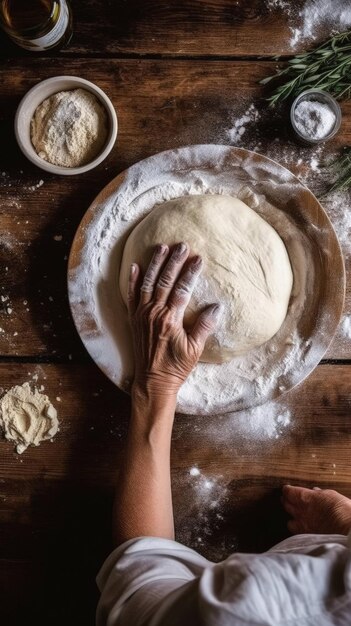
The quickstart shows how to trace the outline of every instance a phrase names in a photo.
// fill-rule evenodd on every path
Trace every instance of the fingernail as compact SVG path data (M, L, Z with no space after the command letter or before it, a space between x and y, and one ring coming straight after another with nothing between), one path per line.
M166 253L167 250L168 252L168 246L165 244L158 244L156 247L156 253L162 255Z
M215 304L212 308L211 313L214 317L218 317L219 314L221 310L221 308L220 304Z
M130 267L130 276L133 276L135 274L136 268L136 264L133 263Z
M181 255L185 253L187 249L187 245L183 242L178 244L177 243L176 250Z
M201 266L202 264L202 258L198 255L194 257L192 261L193 264L196 268Z

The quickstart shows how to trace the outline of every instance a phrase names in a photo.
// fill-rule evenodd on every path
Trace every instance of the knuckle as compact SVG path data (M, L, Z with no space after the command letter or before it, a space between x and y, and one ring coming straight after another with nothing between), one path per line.
M157 286L161 288L168 288L172 283L172 276L170 271L167 272L162 275L161 275L158 281Z
M302 491L299 495L299 500L301 503L301 504L305 505L309 504L310 500L311 500L311 496L309 492Z
M335 496L339 496L338 492L332 489L325 489L327 490L323 490L323 495L330 497L335 498Z
M192 286L191 282L185 279L179 281L175 289L175 295L178 296L184 296L188 295L191 291Z
M142 286L141 287L141 291L148 292L152 291L152 287L153 283L152 279L152 275L148 274L146 274L143 280Z
M209 332L212 328L211 324L209 322L205 321L201 321L200 324L200 329L203 331Z
M207 316L204 316L200 321L200 328L208 332L212 330L213 326L212 320Z

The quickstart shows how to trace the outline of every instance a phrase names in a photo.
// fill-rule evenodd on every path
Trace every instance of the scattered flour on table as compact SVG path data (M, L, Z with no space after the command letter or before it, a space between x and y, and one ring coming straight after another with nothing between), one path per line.
M347 0L306 0L303 6L299 8L295 0L265 0L265 6L271 13L280 10L288 19L288 23L291 34L289 44L293 51L296 47L306 43L312 42L317 39L321 40L329 38L332 34L346 30L351 26L351 3Z
M235 446L235 442L245 440L249 446L255 447L258 443L260 444L265 443L270 444L274 441L285 436L289 433L294 421L291 411L283 404L278 401L269 401L264 404L245 410L217 416L216 415L212 425L208 425L202 435L210 440L215 437L217 442L224 441L228 441L231 445Z
M11 388L0 400L0 425L3 430L6 439L15 443L17 453L22 454L30 445L35 446L39 446L41 442L52 439L59 430L59 425L57 417L57 411L51 403L47 395L40 393L36 387L32 388L28 382L20 386L17 385Z
M271 140L267 140L266 131L267 112L263 112L245 124L245 133L238 137L233 144L262 154L274 160L297 175L300 181L308 187L319 198L333 182L332 174L328 167L328 161L332 162L339 153L330 154L329 149L322 144L315 147L301 146L289 139L285 139L278 136ZM351 191L338 191L329 194L321 199L321 204L326 211L334 227L345 257L349 257L351 253ZM228 137L232 129L226 130ZM246 106L247 111L251 106Z
M346 258L348 258L351 254L351 191L339 191L329 194L322 202L322 203L333 225L339 240L341 247Z
M293 9L292 3L291 0L266 0L265 3L267 9L271 11L278 10L276 9L284 10L284 14L285 13L289 15Z
M223 545L224 552L237 549L235 536L228 536L226 530L223 534L223 523L228 523L227 517L228 505L233 498L231 480L220 474L214 475L208 472L204 472L200 466L195 464L187 470L186 475L178 476L175 481L176 487L184 495L180 500L180 505L183 521L179 540L190 545L207 546L213 541L218 545L218 536L226 535L226 542L231 541L231 546ZM296 424L293 416L289 409L280 402L275 401L247 410L226 415L214 416L212 421L203 427L199 423L194 427L199 438L199 446L204 441L208 445L224 445L229 447L232 452L234 464L240 461L240 455L255 457L265 449L272 450L279 439L284 441Z
M31 191L35 191L40 188L40 187L44 185L44 180L40 179L39 182L33 185L24 188Z
M181 483L178 482L178 487L182 492L186 494L179 508L182 509L183 519L181 534L177 533L177 540L200 547L207 544L212 535L216 534L220 528L221 524L224 519L223 511L228 497L228 488L223 476L206 474L195 466L189 470L190 479L184 482L184 476L181 477Z
M246 131L247 125L258 120L260 116L259 112L255 105L252 102L242 116L234 121L232 128L227 131L229 140L233 143L238 143L241 139Z
M277 402L270 402L253 408L240 414L234 415L231 421L231 425L233 432L237 432L252 439L261 440L278 439L281 435L285 435L291 423L292 418L291 413L287 408L283 407Z
M243 113L239 110L230 120L230 127L224 130L225 140L236 146L245 148L262 154L276 161L296 174L304 184L313 185L314 180L318 179L317 175L320 171L321 163L324 157L325 148L323 144L315 146L301 146L289 137L283 137L281 131L283 121L279 112L265 109L258 109L258 103L247 103ZM267 137L267 132L272 133L273 137ZM255 112L250 117L249 112Z
M295 24L290 26L291 33L290 46L294 49L298 44L314 40L320 37L330 37L332 33L339 32L346 30L351 26L351 3L347 0L307 0L302 8L294 19ZM291 5L294 5L293 0L291 0Z
M345 338L351 339L351 315L346 315L342 320L340 327L341 333Z

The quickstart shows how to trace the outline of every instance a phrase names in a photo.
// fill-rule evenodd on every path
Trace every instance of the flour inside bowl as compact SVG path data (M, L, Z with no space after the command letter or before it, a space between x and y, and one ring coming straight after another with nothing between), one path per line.
M92 161L102 150L106 141L108 132L107 115L104 107L99 101L94 94L84 89L75 89L68 91L61 91L44 100L37 108L31 121L31 140L38 156L52 164L63 167L79 167Z

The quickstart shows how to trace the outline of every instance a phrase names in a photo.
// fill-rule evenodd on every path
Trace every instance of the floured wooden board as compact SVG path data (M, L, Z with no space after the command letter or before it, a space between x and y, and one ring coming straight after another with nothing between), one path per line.
M89 208L79 227L71 249L68 272L68 288L70 304L75 324L84 344L94 360L110 379L121 388L128 392L133 375L133 363L130 332L125 308L119 293L118 282L119 269L125 241L133 228L156 204L188 194L224 194L239 197L275 228L286 245L294 274L294 285L286 319L277 334L261 347L222 365L199 363L179 392L178 412L193 414L225 413L250 407L277 397L302 381L316 366L326 351L339 323L344 303L345 275L342 256L337 238L328 217L315 197L291 172L273 161L254 152L222 145L198 145L160 153L136 164L118 176L103 189Z

